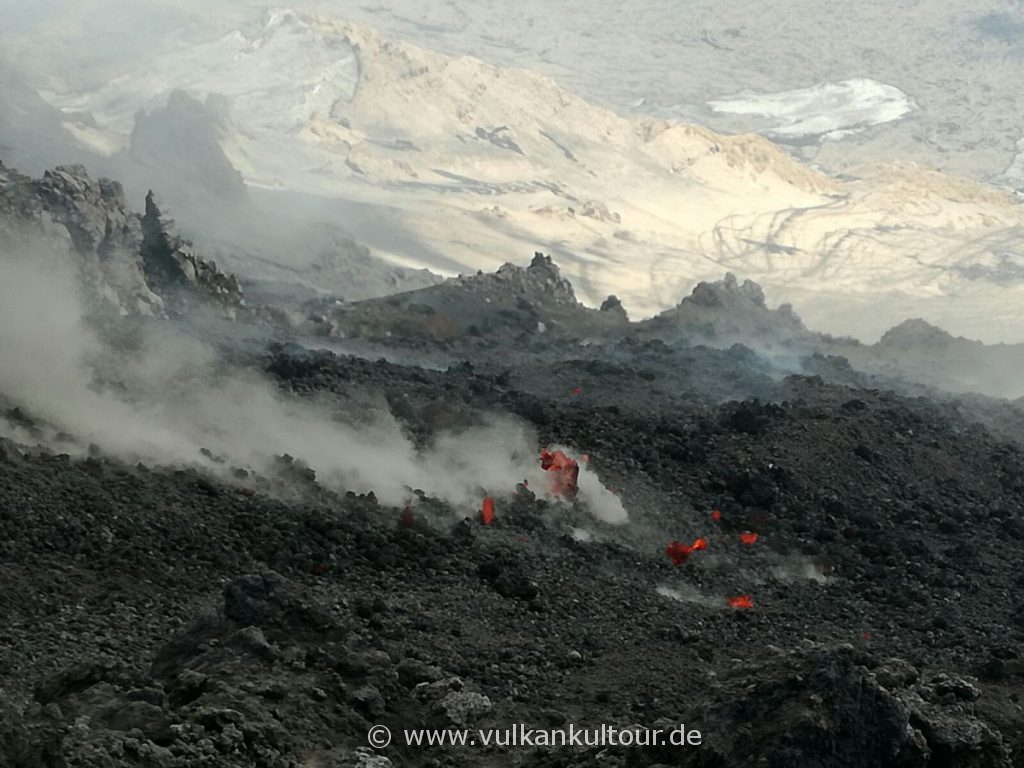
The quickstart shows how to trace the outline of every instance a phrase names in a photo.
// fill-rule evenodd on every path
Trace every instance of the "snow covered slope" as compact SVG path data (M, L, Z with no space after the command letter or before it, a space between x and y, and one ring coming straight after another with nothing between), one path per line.
M184 51L162 56L137 70L111 80L98 90L82 97L65 99L62 105L71 110L101 105L98 112L109 119L108 127L121 132L131 131L135 112L164 106L167 95L176 89L220 94L231 99L233 117L250 130L270 133L284 133L304 122L313 112L329 112L335 99L352 97L358 78L358 61L351 47L333 37L316 34L291 11L271 11L261 26L252 32L238 31L208 43L199 44Z
M824 83L813 87L773 94L745 94L709 102L709 106L716 112L738 115L759 116L769 119L768 125L758 131L781 142L799 143L826 138L841 138L848 134L860 132L872 126L898 120L915 108L914 102L897 88L868 79L859 78L838 83Z
M93 89L50 97L63 110L89 112L111 133L125 135L137 110L163 104L171 90L181 87L198 97L218 92L228 97L233 131L223 139L229 157L251 186L305 195L329 218L340 221L375 253L400 264L455 274L522 260L536 249L551 251L583 300L595 304L614 292L634 317L652 314L678 302L699 279L719 279L727 270L762 283L773 300L793 300L810 326L871 339L910 315L924 317L956 333L993 341L1019 339L1018 309L1024 296L1024 257L1019 255L1024 222L1021 206L1010 194L908 165L880 166L860 178L839 180L806 167L760 135L724 136L694 125L621 115L568 93L549 78L524 70L500 68L469 57L454 58L384 38L371 29L332 19L275 10L258 26L173 51ZM790 133L848 130L894 115L911 106L898 90L855 80L837 95L849 108L842 122L807 125L796 102L837 97L834 91L782 95L755 109L783 115Z
M495 64L528 68L549 76L574 93L617 110L683 119L728 132L762 130L766 124L762 116L715 112L706 105L740 93L777 94L826 89L865 79L899 90L918 106L913 112L857 132L811 138L789 150L834 172L846 172L868 162L898 159L917 161L972 178L1001 178L1016 154L1015 144L1024 134L1024 92L1019 74L1024 52L1024 23L1016 0L919 0L897 3L873 0L837 4L815 0L519 0L390 0L386 3L354 3L347 0L292 0L298 7L319 9L380 30L385 34L454 55L470 55ZM101 0L49 0L45 3L0 0L0 48L56 92L93 87L159 53L176 52L250 26L251 15L267 6L266 0ZM828 118L831 107L822 102L819 117Z

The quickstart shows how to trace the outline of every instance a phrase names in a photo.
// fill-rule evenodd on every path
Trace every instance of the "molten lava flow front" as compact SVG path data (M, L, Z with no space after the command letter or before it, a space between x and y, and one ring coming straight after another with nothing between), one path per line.
M734 597L727 597L726 600L729 606L735 609L739 609L743 610L748 609L752 609L754 605L752 597L748 595L742 595Z
M671 542L666 548L666 553L674 565L680 565L686 562L693 552L707 549L708 543L707 539L703 538L698 538L692 544L687 545L677 541Z
M483 500L480 512L481 522L485 525L489 525L495 520L495 503L493 497L487 496Z
M579 489L578 485L579 467L576 461L567 456L564 452L557 450L550 452L546 450L542 450L540 455L541 467L549 473L552 493L570 501L576 498Z

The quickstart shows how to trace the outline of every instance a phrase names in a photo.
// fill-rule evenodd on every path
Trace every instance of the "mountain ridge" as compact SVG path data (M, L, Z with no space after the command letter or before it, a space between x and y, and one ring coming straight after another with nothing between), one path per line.
M1015 245L1024 230L1024 207L1008 192L904 162L865 168L858 177L834 178L803 164L760 135L724 136L705 128L643 116L622 116L567 92L546 76L429 51L350 22L282 10L246 36L237 33L174 52L154 81L144 68L119 76L95 93L66 94L54 101L67 111L90 111L106 130L128 130L136 108L156 109L173 89L184 89L196 97L225 93L233 128L222 140L224 152L251 188L310 198L325 216L347 222L354 238L379 258L398 266L431 270L444 276L496 268L527 246L554 253L584 301L594 307L614 292L633 317L654 316L699 282L731 271L756 280L784 300L799 305L814 326L835 334L874 338L901 320L896 305L962 334L994 341L1017 341L1016 308L1024 294L1024 278L1016 269ZM241 88L249 70L265 74L254 94Z

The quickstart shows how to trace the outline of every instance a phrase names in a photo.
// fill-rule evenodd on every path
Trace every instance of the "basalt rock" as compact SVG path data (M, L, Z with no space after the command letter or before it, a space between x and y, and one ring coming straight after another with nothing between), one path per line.
M124 314L158 316L170 313L181 314L193 303L208 303L231 315L244 305L244 296L236 278L199 256L192 244L177 235L172 221L161 213L151 192L146 198L146 214L141 217L129 207L121 184L108 179L93 179L83 166L59 166L34 181L0 164L0 243L6 250L59 261L80 279L87 302Z
M0 164L0 240L8 251L25 254L32 259L52 260L77 275L85 289L85 299L123 314L160 315L164 308L162 299L147 283L139 257L142 235L139 218L128 208L121 185L107 179L94 180L81 166L62 166L45 173L42 179L32 180Z
M198 298L214 302L230 312L244 306L244 297L236 276L220 271L214 262L205 260L199 256L192 244L178 235L173 220L163 214L157 204L154 194L151 190L145 199L145 213L141 220L142 240L140 253L148 280L160 293L171 298L180 309L186 309L190 298Z

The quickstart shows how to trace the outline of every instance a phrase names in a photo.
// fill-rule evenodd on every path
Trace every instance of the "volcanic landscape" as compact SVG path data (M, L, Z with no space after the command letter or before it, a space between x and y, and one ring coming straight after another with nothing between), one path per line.
M551 257L525 251L521 263L384 298L285 305L245 294L245 279L224 273L179 235L152 195L136 214L118 184L66 166L35 180L0 165L0 228L6 253L0 273L0 717L0 765L16 768L113 767L656 766L806 768L1004 768L1024 764L1024 664L1020 556L1024 533L1024 417L1017 402L976 384L996 380L1017 351L982 347L917 321L896 328L875 345L814 333L789 306L772 309L758 286L731 275L699 285L672 310L635 323L613 296L598 309L583 307ZM366 733L380 723L397 735L415 728L693 728L703 739L691 746L452 746L371 748Z

